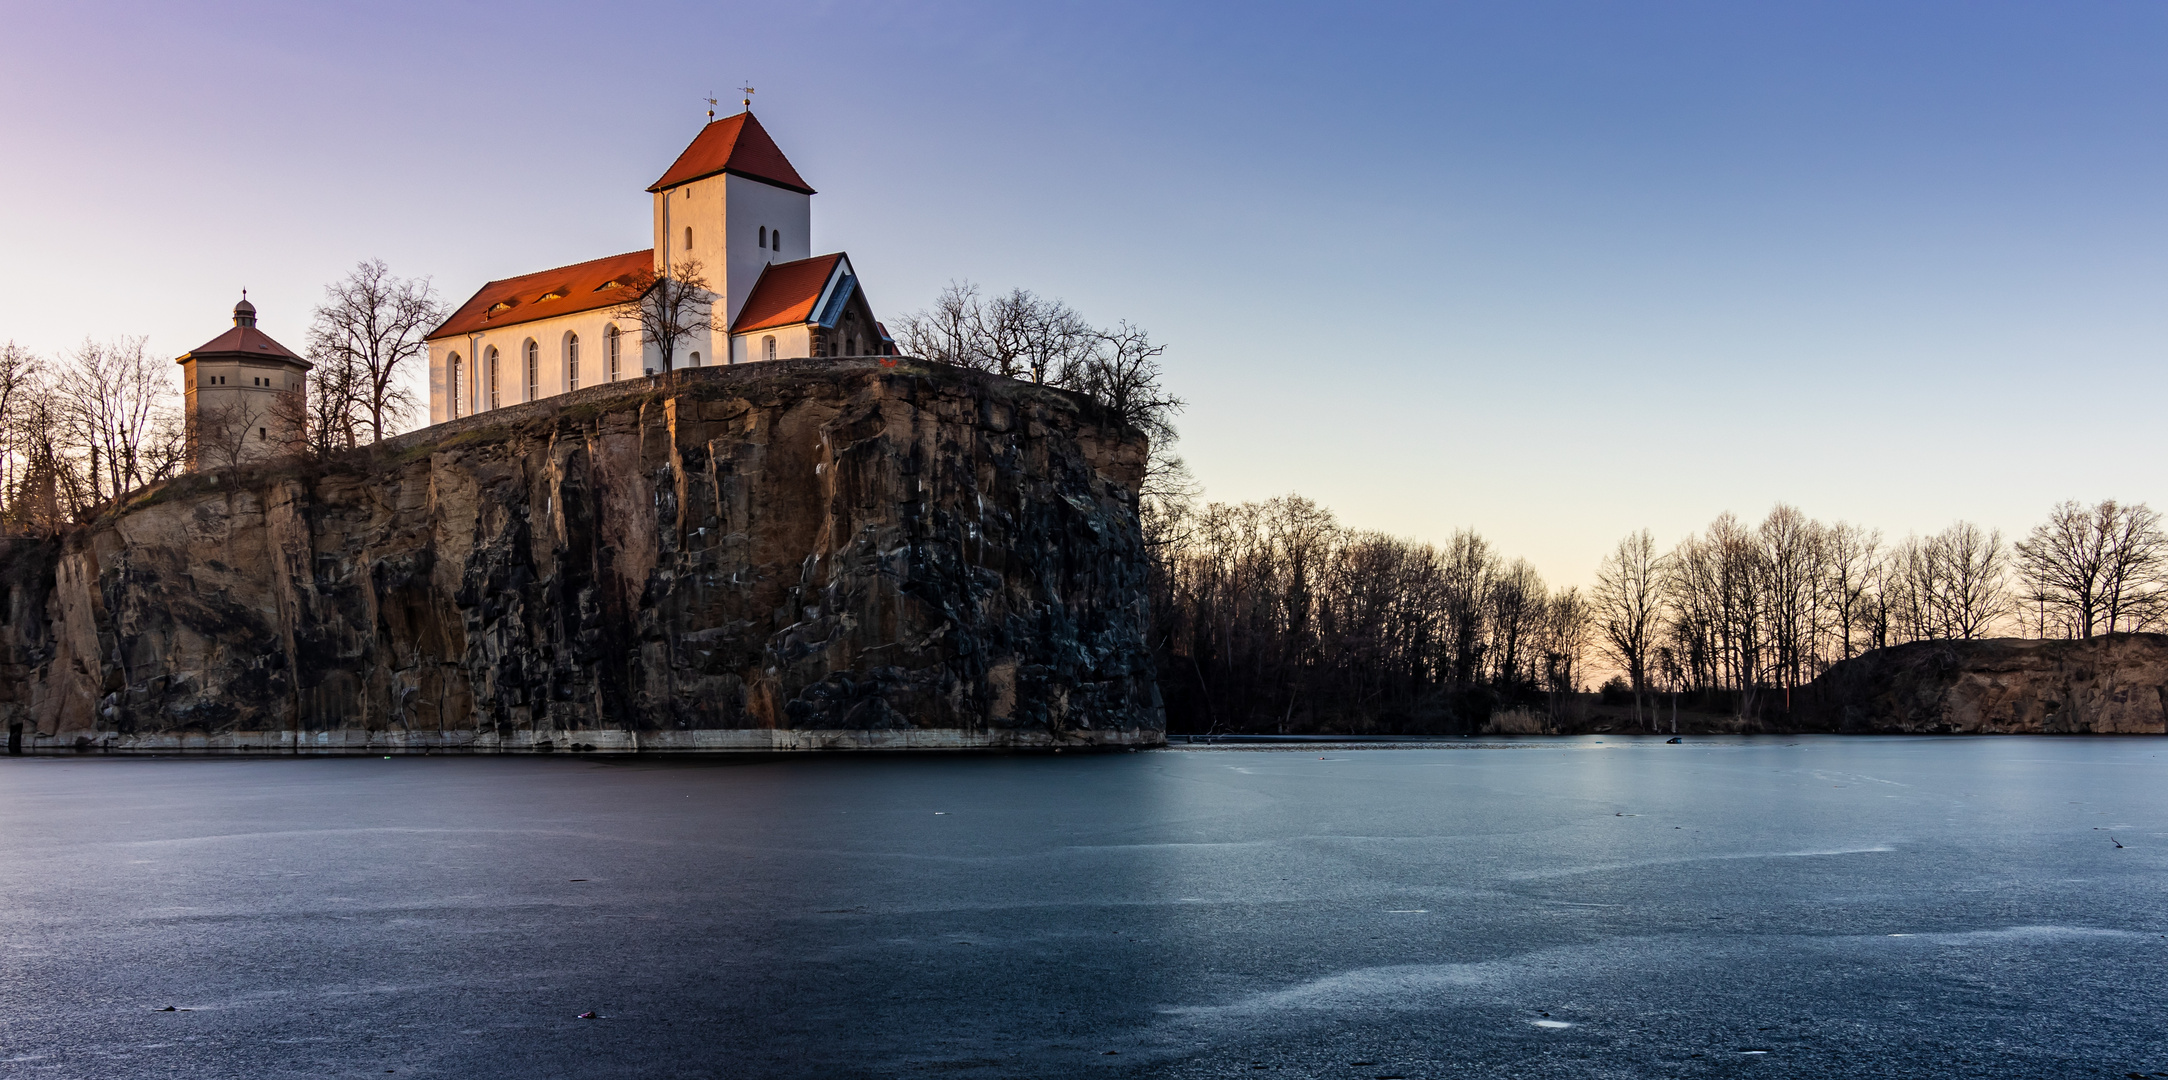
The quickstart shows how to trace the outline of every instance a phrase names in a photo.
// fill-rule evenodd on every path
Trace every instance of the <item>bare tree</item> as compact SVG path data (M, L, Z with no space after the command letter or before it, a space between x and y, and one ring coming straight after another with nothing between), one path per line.
M2017 569L2024 586L2024 597L2039 612L2038 632L2047 633L2046 621L2051 611L2059 630L2069 636L2088 639L2098 631L2114 632L2118 625L2143 625L2157 618L2164 573L2168 567L2168 535L2163 534L2157 514L2144 504L2125 506L2109 499L2089 508L2069 500L2052 509L2048 521L2034 528L2028 538L2015 544Z
M1650 664L1662 618L1663 559L1657 554L1652 535L1645 529L1625 537L1599 567L1593 600L1604 653L1626 673L1634 696L1635 722L1646 725L1643 714Z
M647 269L625 279L631 296L613 310L617 317L637 323L645 341L658 349L663 372L672 371L678 347L698 334L721 329L714 314L714 296L699 261L689 258L668 266L663 274Z
M248 393L222 405L197 408L191 433L196 468L203 471L236 469L254 455L250 453L251 437L269 426L263 423L270 415L256 393Z
M144 339L123 337L107 343L87 341L78 349L55 385L71 440L85 451L89 492L93 502L112 498L170 473L174 463L171 375L144 352Z
M417 398L406 382L407 372L427 358L426 336L446 315L429 279L395 278L380 259L360 262L346 278L326 286L326 301L316 309L308 337L309 358L317 364L335 364L354 374L341 388L349 414L366 421L371 441L383 439L418 406Z
M907 315L897 323L896 337L901 352L957 367L978 368L978 350L975 343L981 303L977 286L969 282L951 282L943 290L929 309Z

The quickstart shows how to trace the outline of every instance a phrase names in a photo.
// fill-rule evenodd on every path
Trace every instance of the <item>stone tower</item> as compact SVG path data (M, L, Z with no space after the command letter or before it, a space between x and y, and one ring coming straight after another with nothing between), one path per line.
M191 471L226 467L295 451L301 440L300 420L310 364L256 328L256 308L244 297L233 310L233 328L175 360L184 370L186 434Z

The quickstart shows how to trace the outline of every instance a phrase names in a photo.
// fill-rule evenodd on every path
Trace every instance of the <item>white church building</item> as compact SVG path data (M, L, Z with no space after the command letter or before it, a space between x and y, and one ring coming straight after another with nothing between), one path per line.
M872 311L846 253L811 255L811 189L749 110L708 124L651 187L654 245L645 249L487 283L429 335L431 423L646 374L662 366L660 349L642 337L638 320L619 316L629 284L693 259L714 295L713 326L675 344L673 366L695 367L801 357L890 355L895 348Z

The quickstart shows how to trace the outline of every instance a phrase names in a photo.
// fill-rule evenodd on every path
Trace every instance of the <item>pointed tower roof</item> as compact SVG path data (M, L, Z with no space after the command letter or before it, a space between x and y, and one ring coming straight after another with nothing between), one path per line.
M750 111L708 123L660 179L646 190L656 192L722 173L735 174L809 195L814 194Z

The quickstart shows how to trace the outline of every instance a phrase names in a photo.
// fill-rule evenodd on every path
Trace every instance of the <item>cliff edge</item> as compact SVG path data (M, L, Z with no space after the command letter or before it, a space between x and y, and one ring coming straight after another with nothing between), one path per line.
M1146 439L1078 395L916 361L807 360L700 369L603 386L438 425L321 469L271 465L228 476L191 476L139 493L97 523L56 538L7 541L0 551L0 715L26 751L396 752L1122 746L1162 743L1164 725L1146 642L1146 569L1136 506Z

